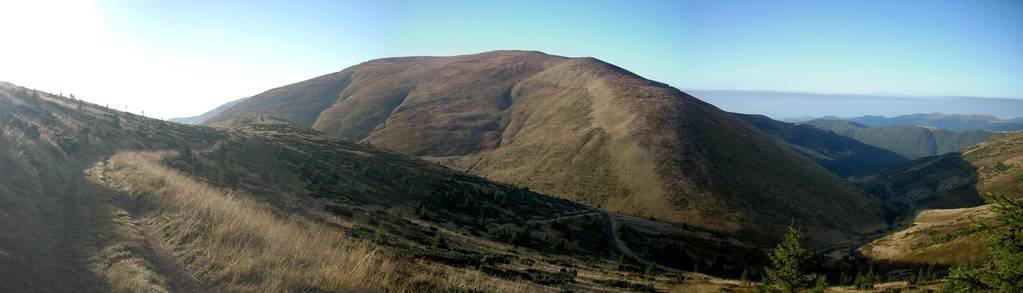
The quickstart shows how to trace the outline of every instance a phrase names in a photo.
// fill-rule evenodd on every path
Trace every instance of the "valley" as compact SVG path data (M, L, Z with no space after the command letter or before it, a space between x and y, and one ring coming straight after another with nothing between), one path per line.
M973 221L994 221L997 216L986 203L992 193L1019 197L1023 150L1019 132L952 138L936 129L917 127L950 142L931 142L931 153L917 155L852 134L821 121L793 124L755 115L727 113L673 88L596 59L563 57L528 51L499 51L452 57L412 57L380 59L230 103L184 124L167 122L6 83L0 84L0 170L11 175L0 179L0 230L0 273L10 277L0 284L0 291L113 291L192 292L200 291L333 292L367 288L398 292L484 292L593 291L688 292L761 290L772 272L772 254L793 228L805 234L797 239L807 252L805 268L838 292L940 287L947 269L988 256L982 240L969 227ZM934 145L960 144L937 153ZM900 143L914 138L898 133ZM879 129L842 122L855 128Z

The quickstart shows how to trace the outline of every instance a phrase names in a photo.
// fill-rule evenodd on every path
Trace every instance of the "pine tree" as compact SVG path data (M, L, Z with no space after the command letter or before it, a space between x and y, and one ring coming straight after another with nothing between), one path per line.
M817 275L815 284L813 288L812 287L811 292L816 293L822 293L827 291L828 287L826 276L822 274L815 274Z
M783 241L776 246L769 256L772 267L766 269L769 279L784 292L797 292L801 289L806 288L809 282L813 281L814 276L809 275L802 271L802 268L811 255L810 251L805 248L801 242L802 234L793 222L789 227Z
M265 154L259 158L259 171L260 179L266 182L271 182L273 177L272 170L272 164L270 160L271 154Z
M929 264L928 265L924 271L923 276L923 280L926 281L931 281L935 280L934 264Z
M237 183L237 179L232 171L232 162L228 151L226 145L221 145L216 149L215 156L215 162L214 171L218 182L223 186L234 187Z
M378 225L375 230L374 233L374 238L377 240L382 240L384 236L385 231L382 225Z
M308 153L304 159L300 168L300 177L305 180L310 181L313 179L313 175L316 170L314 166L314 159L312 153Z
M855 288L859 289L864 290L872 289L875 284L879 282L879 276L874 272L873 267L870 267L866 273L862 272L863 271L858 272L854 280L854 284Z
M765 275L762 275L762 279L760 283L760 284L755 285L751 290L751 292L757 293L761 293L772 292L773 286L773 284L769 276Z
M486 228L486 219L484 214L482 213L481 212L477 220L477 226L481 228Z
M417 209L417 216L421 219L427 219L428 217L426 206L422 203L420 203Z
M434 249L442 248L446 248L447 247L446 242L440 231L438 229L435 234L431 242L431 247Z
M740 283L744 286L750 286L749 273L748 269L744 269L741 274L740 277Z
M986 243L986 247L990 255L990 259L981 266L969 266L950 268L946 289L954 291L985 291L1008 292L1023 292L1023 200L1002 195L990 195L992 206L991 210L996 212L998 225L978 222L974 226L982 235Z
M194 163L194 153L190 143L188 139L182 139L181 142L181 146L180 155L184 161L190 164Z
M848 274L847 274L843 271L842 271L839 278L839 282L838 285L846 285L850 282Z
M907 278L906 281L908 286L915 286L921 282L923 277L923 268L918 268L918 270Z

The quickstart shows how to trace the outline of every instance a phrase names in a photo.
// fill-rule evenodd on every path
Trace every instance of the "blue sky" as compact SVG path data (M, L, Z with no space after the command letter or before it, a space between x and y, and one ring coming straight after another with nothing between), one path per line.
M0 32L17 41L0 48L0 79L55 92L73 92L87 99L165 117L196 114L224 102L338 70L373 58L414 55L454 55L501 49L527 49L568 56L592 56L623 67L645 77L685 89L765 90L834 93L927 96L981 96L1023 98L1023 1L613 1L187 1L44 1L0 2L0 8L13 16L0 19Z

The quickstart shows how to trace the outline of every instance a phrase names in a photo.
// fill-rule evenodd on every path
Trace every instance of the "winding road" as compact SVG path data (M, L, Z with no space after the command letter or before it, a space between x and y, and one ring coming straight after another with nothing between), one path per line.
M602 210L597 210L604 224L604 230L605 238L607 242L607 246L610 251L615 255L621 255L622 251L619 246L619 241L617 233L616 234L614 223L610 216L606 211Z

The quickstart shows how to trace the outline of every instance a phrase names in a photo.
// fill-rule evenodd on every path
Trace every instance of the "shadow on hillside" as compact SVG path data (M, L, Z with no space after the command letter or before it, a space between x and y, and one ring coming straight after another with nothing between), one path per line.
M984 199L977 190L979 176L977 168L965 160L959 152L940 156L923 158L882 170L856 184L864 190L887 203L886 220L893 225L897 219L914 214L917 211L927 209L945 209L974 207L984 204Z

